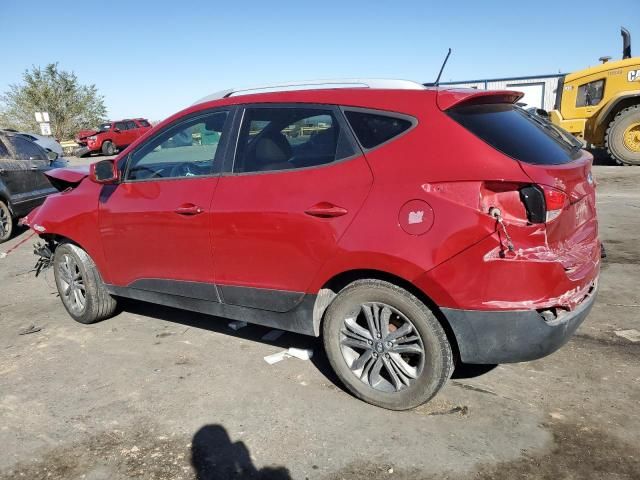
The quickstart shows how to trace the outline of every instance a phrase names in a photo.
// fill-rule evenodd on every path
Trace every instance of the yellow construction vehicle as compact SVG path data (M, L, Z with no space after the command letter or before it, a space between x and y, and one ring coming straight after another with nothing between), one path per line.
M594 147L606 148L617 163L625 165L640 165L640 57L631 58L631 41L629 32L622 27L623 47L622 60L610 61L610 57L600 57L600 65L566 75L558 84L556 95L555 109L548 113L551 122L565 129Z

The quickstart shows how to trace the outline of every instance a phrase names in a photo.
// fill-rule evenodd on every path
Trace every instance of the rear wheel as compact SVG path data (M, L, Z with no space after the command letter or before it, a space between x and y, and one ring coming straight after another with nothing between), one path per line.
M0 200L0 244L10 239L13 233L14 227L14 220L6 202Z
M640 105L635 105L620 111L609 125L606 135L606 146L610 155L615 159L618 164L631 165L640 165Z
M110 156L115 154L115 145L110 141L105 141L102 146L102 153L107 156Z
M323 339L328 358L338 377L355 396L374 405L394 410L403 410L415 407L431 399L445 384L452 374L454 366L452 351L443 328L433 314L422 302L409 292L390 283L378 280L359 280L344 288L327 309L323 327Z
M54 258L54 276L60 297L68 313L78 322L88 324L102 320L112 316L116 309L116 301L109 294L94 263L85 251L78 246L68 243L63 243L56 248Z

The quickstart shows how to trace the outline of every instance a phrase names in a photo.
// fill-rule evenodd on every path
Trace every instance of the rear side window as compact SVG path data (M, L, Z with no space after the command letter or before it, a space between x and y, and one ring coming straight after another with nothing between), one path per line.
M150 125L148 121L143 119L142 120L138 120L138 124L142 127L150 127Z
M536 120L529 114L513 104L483 104L457 107L447 112L451 118L481 139L493 147L506 155L529 164L546 164L550 165L568 163L579 156L580 144L545 120Z
M134 129L138 128L134 121L127 121L126 123L127 129L131 130Z
M408 120L391 116L357 111L345 111L345 114L356 136L363 147L367 149L373 148L399 135L412 127L412 122Z
M43 150L34 143L24 138L16 136L12 137L8 137L9 142L11 143L16 152L17 158L21 160L48 160Z
M335 115L333 109L296 107L258 107L245 109L234 167L234 172L258 172L313 167L331 163L349 157L355 153L353 148Z

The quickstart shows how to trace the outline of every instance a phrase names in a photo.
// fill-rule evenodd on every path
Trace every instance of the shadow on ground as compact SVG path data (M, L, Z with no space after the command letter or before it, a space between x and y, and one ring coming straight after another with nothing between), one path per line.
M220 425L205 425L195 434L192 443L192 452L191 461L197 480L249 479L272 480L288 480L292 479L287 468L280 466L265 467L259 470L254 466L247 448L243 441L232 442L225 428Z

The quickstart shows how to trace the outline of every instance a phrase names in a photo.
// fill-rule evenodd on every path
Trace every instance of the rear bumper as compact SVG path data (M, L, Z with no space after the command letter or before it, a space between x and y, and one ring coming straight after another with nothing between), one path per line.
M567 342L590 312L597 294L597 285L595 281L586 298L572 311L564 312L552 321L548 321L536 310L503 310L499 311L465 310L446 308L441 309L449 322L457 341L461 359L464 363L484 364L513 363L534 360L553 353Z

